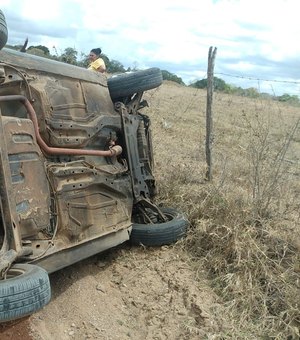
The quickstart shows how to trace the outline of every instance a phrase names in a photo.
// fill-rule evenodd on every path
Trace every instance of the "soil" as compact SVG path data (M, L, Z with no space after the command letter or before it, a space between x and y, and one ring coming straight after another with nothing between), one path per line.
M0 324L0 340L80 340L91 339L116 340L120 339L149 340L169 340L230 339L230 328L235 329L222 303L213 293L206 280L206 273L194 268L188 250L180 242L173 246L153 248L149 247L133 247L126 243L108 251L94 256L50 275L52 298L49 304L41 310L26 318L5 324ZM153 125L154 154L161 156L156 158L156 179L159 184L164 174L171 170L175 172L185 169L182 175L188 174L190 182L199 183L198 172L194 171L191 161L199 163L198 148L191 142L187 142L190 134L198 135L195 117L201 118L204 127L206 94L204 91L195 93L195 89L180 86L172 82L165 82L158 90L148 91L146 97L151 105L149 111ZM239 339L252 339L257 338L254 333L250 337L243 334ZM228 98L228 107L233 113L232 100ZM177 122L184 122L189 129L183 129ZM224 106L225 100L219 97L219 106ZM225 127L224 137L227 133L229 123ZM231 113L224 111L224 115L231 117ZM204 134L200 132L200 140L204 140ZM244 103L237 102L242 108ZM226 337L219 336L221 331Z
M49 304L36 313L20 321L1 325L1 340L29 340L105 339L109 340L122 339L198 339L206 338L219 328L218 324L212 313L212 305L215 311L218 307L214 300L214 296L204 283L205 281L195 277L195 272L191 267L184 251L179 246L154 248L135 247L125 244L107 252L95 256L50 275L52 291L52 298Z
M32 339L31 332L31 328L28 316L27 318L22 319L4 324L0 324L0 339L3 340L30 340Z
M0 340L67 340L71 339L82 340L88 339L121 340L131 339L144 340L183 340L216 339L220 329L224 329L225 314L222 306L207 284L205 274L193 267L189 256L180 242L173 246L153 248L149 247L134 247L126 243L108 251L94 256L50 275L52 298L49 304L39 311L28 317L18 321L0 325ZM154 89L148 96L154 107L153 120L158 132L154 134L154 139L159 148L172 150L174 144L169 145L165 139L165 131L168 127L169 117L173 117L173 99L186 88L167 83L159 90L164 92L160 95ZM162 116L156 112L156 107L165 112ZM158 179L160 174L158 161ZM169 93L175 93L172 98Z

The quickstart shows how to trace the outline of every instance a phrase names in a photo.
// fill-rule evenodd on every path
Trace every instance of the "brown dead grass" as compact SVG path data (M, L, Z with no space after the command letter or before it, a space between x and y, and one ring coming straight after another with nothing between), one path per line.
M151 105L145 113L152 118L156 164L155 172L159 191L157 200L185 211L192 225L184 246L197 272L205 269L211 285L223 301L230 324L216 335L221 339L298 339L300 320L300 238L299 233L300 205L299 201L300 187L299 175L300 137L299 108L268 100L253 99L216 93L213 101L214 127L213 164L213 182L205 182L205 129L206 91L179 86L165 81L162 86L147 93L146 97Z

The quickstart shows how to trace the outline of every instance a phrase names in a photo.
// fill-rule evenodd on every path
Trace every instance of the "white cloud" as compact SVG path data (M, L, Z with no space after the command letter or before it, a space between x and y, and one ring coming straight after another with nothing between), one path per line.
M146 67L158 66L180 75L187 82L197 76L202 77L206 69L208 48L215 45L218 49L215 70L220 73L231 72L271 79L279 75L288 79L300 79L300 67L297 56L300 52L300 45L294 42L300 31L298 23L298 0L239 0L184 0L154 0L142 4L136 0L99 2L99 0L52 0L48 2L33 0L1 0L1 8L6 15L9 26L9 44L21 44L28 35L30 44L44 44L51 50L54 45L61 52L67 47L74 47L80 52L88 53L91 48L100 47L109 58L120 61L125 67L133 66L133 62Z

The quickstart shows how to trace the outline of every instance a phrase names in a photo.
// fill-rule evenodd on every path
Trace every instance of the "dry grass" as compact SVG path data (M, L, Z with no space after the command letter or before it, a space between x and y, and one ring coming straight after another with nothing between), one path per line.
M152 118L156 165L156 175L159 192L158 200L185 211L193 225L184 244L197 271L205 270L212 286L223 301L229 323L215 338L224 339L298 339L300 320L300 240L299 232L300 208L299 196L300 192L300 128L298 108L273 101L252 99L215 93L214 104L213 182L205 182L205 126L206 92L166 82L160 88L147 92L150 105L146 113Z

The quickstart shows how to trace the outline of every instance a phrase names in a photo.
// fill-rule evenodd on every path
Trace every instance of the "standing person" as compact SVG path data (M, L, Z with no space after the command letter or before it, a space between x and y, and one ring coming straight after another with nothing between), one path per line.
M89 56L90 63L88 67L89 70L94 70L101 73L105 73L106 71L106 66L104 61L100 56L102 51L101 48L95 48L90 51Z

